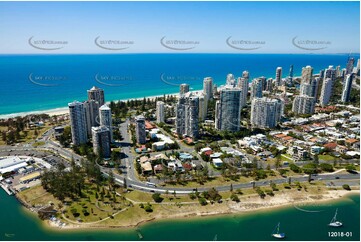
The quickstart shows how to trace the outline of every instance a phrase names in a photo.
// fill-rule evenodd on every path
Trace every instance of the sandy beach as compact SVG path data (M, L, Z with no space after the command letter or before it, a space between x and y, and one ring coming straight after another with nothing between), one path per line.
M36 111L23 112L7 114L0 115L0 119L6 119L10 118L19 117L17 116L23 117L27 115L40 114L47 114L50 116L56 116L61 115L68 114L69 110L68 107L60 107L62 108L57 108L53 109ZM117 100L111 100L115 102L121 101L123 101L125 102L129 100L141 100L145 97L140 97L142 98L133 98ZM163 97L163 95L155 95L153 96L149 96L145 98L153 99L161 97ZM178 97L179 95L179 93L173 93L171 94L166 94L166 96L171 95L169 96L174 96ZM198 92L202 90L200 90L192 90L192 92ZM110 102L111 101L107 101L109 102L106 102L109 106Z

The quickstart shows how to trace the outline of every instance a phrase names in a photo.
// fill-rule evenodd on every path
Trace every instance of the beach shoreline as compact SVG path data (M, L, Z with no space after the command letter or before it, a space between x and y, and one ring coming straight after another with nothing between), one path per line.
M302 205L322 204L331 201L346 199L349 196L356 195L360 195L360 190L355 190L350 191L342 190L328 190L327 192L321 195L315 196L315 194L311 194L308 196L304 196L300 199L296 199L290 200L293 194L287 193L273 197L268 197L264 199L259 198L259 196L254 196L247 201L241 198L241 203L228 202L234 205L239 205L244 207L238 210L236 206L230 208L227 204L228 208L222 211L204 212L199 212L195 211L179 213L166 216L156 215L152 218L144 219L134 224L120 225L111 225L107 226L101 225L74 224L68 223L63 227L61 228L54 223L48 220L43 222L44 226L48 229L59 231L70 231L74 230L81 231L86 231L91 229L104 230L122 229L120 230L136 229L140 226L152 222L169 221L191 219L196 219L208 217L212 217L234 215L246 215L258 211L273 211L276 209L283 209L289 207L293 207L301 211L298 207Z
M5 119L17 117L23 117L29 115L33 115L46 114L50 116L57 116L66 114L70 113L68 107L61 107L57 108L44 110L34 111L22 112L6 114L0 114L0 119ZM110 105L110 102L116 102L121 101L125 102L129 100L141 100L145 97L141 97L137 98L131 98L115 100L110 101L106 102L106 104ZM165 96L163 94L161 95L146 96L145 98L153 99ZM174 96L178 97L180 93L173 93L169 94L164 94L167 96ZM202 90L200 90L193 90L190 92L198 92Z

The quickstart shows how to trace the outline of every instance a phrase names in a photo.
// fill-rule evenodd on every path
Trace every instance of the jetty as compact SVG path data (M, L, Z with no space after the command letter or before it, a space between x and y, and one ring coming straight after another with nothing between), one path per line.
M0 183L1 188L9 195L14 195L14 191L7 185L2 183Z

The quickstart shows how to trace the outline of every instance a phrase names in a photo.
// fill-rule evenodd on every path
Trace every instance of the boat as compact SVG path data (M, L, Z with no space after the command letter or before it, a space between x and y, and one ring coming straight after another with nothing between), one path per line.
M279 222L272 233L272 236L278 239L282 239L285 238L285 233L281 233L279 232L280 228L280 224Z
M136 229L137 234L139 239L142 240L143 239L143 235L141 233L139 229Z
M337 208L334 216L329 224L330 227L341 227L343 224L339 221L337 221L337 214L338 210Z
M5 233L5 236L11 238L9 237L14 237L16 235L14 234Z

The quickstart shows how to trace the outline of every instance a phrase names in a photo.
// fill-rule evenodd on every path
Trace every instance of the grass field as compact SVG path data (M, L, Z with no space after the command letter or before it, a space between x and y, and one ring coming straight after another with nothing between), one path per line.
M335 159L335 157L328 155L320 155L318 156L319 160L330 161L336 160Z

